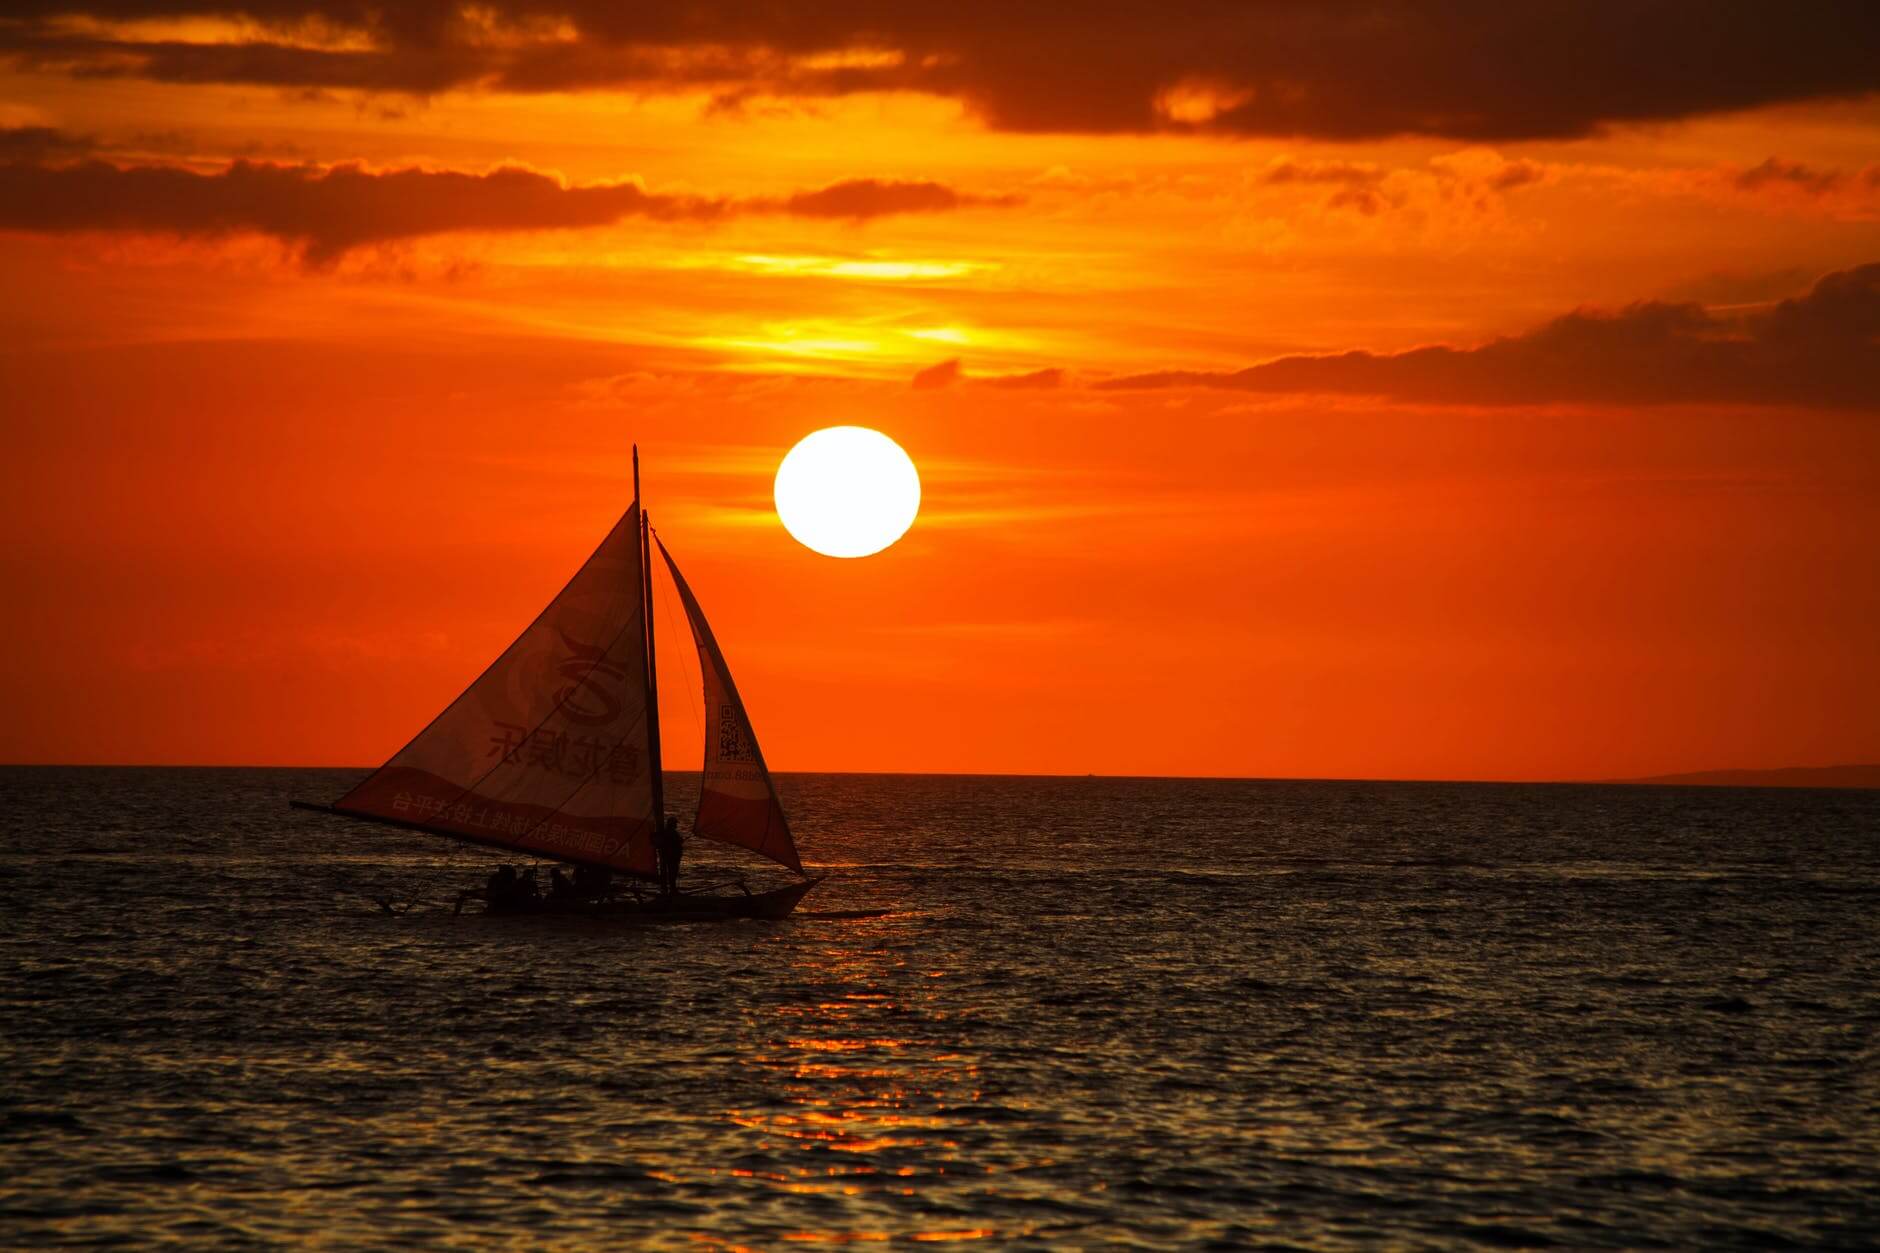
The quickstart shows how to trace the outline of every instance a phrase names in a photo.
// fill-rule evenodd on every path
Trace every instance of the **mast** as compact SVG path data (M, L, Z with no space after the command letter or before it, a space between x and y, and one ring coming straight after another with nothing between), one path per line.
M665 814L663 776L656 674L652 577L648 537L651 529L645 510L640 508L641 598L645 643L644 653L649 737L649 775L652 787L656 828L664 826ZM639 457L636 443L633 448L634 501L640 503Z

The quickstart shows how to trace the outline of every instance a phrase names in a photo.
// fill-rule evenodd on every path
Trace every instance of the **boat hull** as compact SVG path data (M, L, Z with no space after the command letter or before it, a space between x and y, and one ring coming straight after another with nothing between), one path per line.
M805 895L827 877L819 876L769 892L729 895L681 894L672 898L571 903L544 901L524 907L492 908L485 912L507 915L535 915L613 918L650 922L695 922L742 919L779 920L788 917Z

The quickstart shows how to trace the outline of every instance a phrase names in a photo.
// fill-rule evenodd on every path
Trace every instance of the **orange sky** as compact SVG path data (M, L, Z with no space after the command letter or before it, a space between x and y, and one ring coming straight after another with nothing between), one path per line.
M557 589L629 501L629 445L645 457L648 509L711 616L775 768L1550 779L1880 759L1880 15L1865 6L1706 7L1349 5L1098 6L1074 31L1047 5L761 9L522 2L377 11L345 0L34 0L0 23L0 420L7 473L0 761L376 764L463 687ZM923 472L924 512L900 545L860 562L816 557L782 532L768 502L776 461L809 430L842 422L881 428ZM662 650L668 762L696 761L695 658ZM677 645L685 628L666 590L658 626Z

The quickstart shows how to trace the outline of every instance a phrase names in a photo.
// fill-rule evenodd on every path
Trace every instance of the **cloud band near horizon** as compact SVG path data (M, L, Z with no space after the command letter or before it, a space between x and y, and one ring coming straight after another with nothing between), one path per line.
M1824 275L1805 293L1743 316L1721 316L1696 303L1639 302L1616 311L1577 310L1529 331L1470 348L1431 346L1393 354L1352 351L1338 354L1289 356L1235 371L1156 371L1098 381L1094 388L1118 391L1193 387L1271 394L1361 395L1399 402L1499 406L1557 403L1632 404L1715 403L1786 404L1880 411L1880 262Z

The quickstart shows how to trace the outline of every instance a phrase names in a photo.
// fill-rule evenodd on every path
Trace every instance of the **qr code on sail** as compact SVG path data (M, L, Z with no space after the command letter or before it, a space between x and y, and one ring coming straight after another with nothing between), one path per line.
M718 759L726 761L746 761L750 756L742 730L742 723L735 706L728 703L721 703L718 710Z

